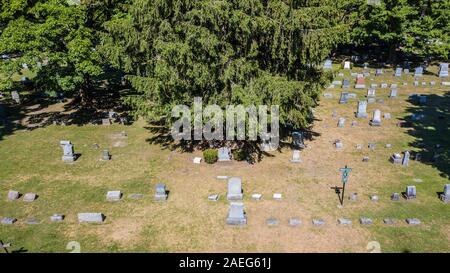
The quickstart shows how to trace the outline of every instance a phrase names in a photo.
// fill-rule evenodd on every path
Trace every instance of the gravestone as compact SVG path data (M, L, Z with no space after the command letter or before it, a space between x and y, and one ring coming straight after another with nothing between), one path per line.
M420 153L416 153L415 158L416 161L421 161L422 159L422 154Z
M414 77L422 77L423 75L423 67L417 67L416 69L415 67Z
M343 218L342 218L338 219L339 226L340 225L351 225L352 223L353 222L349 219Z
M373 118L370 122L369 124L372 126L381 126L381 111L378 109L377 109L374 111Z
M110 119L108 118L105 118L101 119L101 124L104 125L111 125L112 124Z
M356 193L351 193L349 197L349 200L352 201L357 201L358 199L358 194Z
M371 225L373 223L372 219L366 217L362 217L361 219L360 217L360 223L363 225Z
M414 83L413 83L415 87L418 87L419 85L419 81L414 81Z
M398 85L396 84L391 84L390 87L392 89L397 89L398 87Z
M218 149L218 161L220 162L224 162L231 161L231 149L227 147L223 147Z
M345 61L344 63L344 67L343 68L347 70L350 70L351 68L351 62L349 61Z
M361 150L362 148L362 144L356 144L356 148L357 150Z
M299 149L306 148L306 146L304 143L304 133L300 131L295 131L291 133L292 140L291 145L293 149Z
M410 157L410 153L409 151L405 151L404 156L402 161L402 165L404 166L408 166L409 164Z
M436 82L434 81L430 81L430 85L433 86L437 85L436 84Z
M227 219L226 218L226 223L229 225L246 225L247 223L247 219L244 211L244 207L243 203L237 203L234 202L230 203L230 206Z
M1 224L7 225L11 225L14 224L17 220L16 218L10 217L4 217L3 219L2 217Z
M352 98L352 99L357 98L357 94L355 93L348 93L348 97L349 99Z
M212 194L208 196L208 200L213 201L218 201L219 197L219 195L217 194Z
M449 75L449 64L447 63L441 63L439 67L439 77L448 77Z
M350 93L346 92L341 92L341 94L340 98L339 103L342 104L348 103L348 94Z
M294 227L297 226L301 225L302 221L300 219L296 218L290 218L289 221L289 225Z
M136 199L141 199L145 196L143 194L137 193L133 193L129 195L128 194L128 198L138 200Z
M21 102L20 96L18 92L17 91L12 91L11 94L12 101L13 100L18 104L22 103Z
M355 88L356 89L364 89L366 88L365 81L363 77L358 77L356 81Z
M108 201L119 201L121 198L122 197L122 193L119 191L108 191L106 195L107 202Z
M416 186L407 186L406 189L405 195L406 199L415 199L417 196L416 190Z
M289 161L292 163L301 163L300 155L300 151L298 150L294 150L293 152L292 159Z
M391 119L391 114L389 113L384 113L384 119Z
M440 83L442 84L440 85L445 86L450 86L450 82L444 81Z
M397 89L391 89L390 92L389 96L390 98L394 98L397 97Z
M375 76L379 76L383 74L383 69L376 69L375 74Z
M376 93L375 89L371 88L369 88L367 92L367 97L375 97L375 93Z
M332 115L333 118L336 118L337 116L337 111L335 110L333 110Z
M344 79L343 81L342 88L346 89L350 88L350 81L348 79Z
M396 77L401 77L402 75L402 68L398 67L400 68L396 68L394 75Z
M157 183L155 187L155 191L154 200L157 201L166 201L168 197L168 196L165 184L161 183Z
M409 218L405 220L407 221L406 222L410 225L420 225L421 223L421 221L419 219L415 218Z
M332 85L342 85L342 81L338 80L334 80L332 83Z
M278 223L278 219L272 217L268 219L267 218L266 223L267 225L272 226L278 225L279 221Z
M18 191L10 190L8 193L8 200L15 200L19 198L20 194Z
M388 143L385 145L385 148L392 148L392 144Z
M312 221L314 226L323 226L325 223L326 222L322 219L313 219Z
M228 185L227 200L232 201L238 200L242 200L243 199L243 195L242 184L241 178L235 177L231 177L228 181Z
M380 87L383 88L388 88L388 84L386 83L381 83Z
M343 128L345 125L345 118L341 117L340 119L339 117L338 124L337 126L340 128Z
M402 158L400 154L398 153L396 153L391 156L391 161L395 164L401 164L402 162Z
M37 219L33 217L29 218L27 218L26 223L26 224L31 225L35 225L40 223L41 222Z
M353 127L357 126L357 121L352 121L351 126Z
M324 93L324 95L323 96L328 99L333 98L333 95L330 93Z
M422 81L421 85L424 86L426 86L428 84L424 81Z
M378 88L378 84L374 83L373 82L370 86L370 88L374 88L372 89Z
M258 201L262 199L262 194L256 193L255 193L251 195L251 198L254 200Z
M50 221L53 222L60 222L64 220L64 215L60 214L52 214L54 215L50 216Z
M273 195L273 199L276 200L282 200L282 194L280 193L274 193Z
M358 109L356 115L357 118L367 118L368 116L367 111L366 113L367 107L367 101L359 101L358 104Z
M26 193L23 198L23 201L26 202L33 202L37 197L38 196L34 193Z
M369 142L368 147L370 150L375 150L376 144L377 143L370 143Z
M350 75L352 76L350 77L357 77L358 75L358 73L354 72L353 71Z
M337 140L333 143L335 144L335 148L338 149L342 149L343 147L343 142L342 144L341 140Z
M376 99L372 97L369 97L367 100L368 104L375 103Z
M398 193L393 193L391 196L391 200L394 201L399 201L400 199L400 194Z
M105 161L109 161L111 159L111 155L109 154L109 150L105 149L104 151L103 149L102 156L102 160Z
M201 164L202 158L200 157L194 157L193 162L195 164Z
M450 184L446 184L444 187L443 193L441 194L440 195L441 200L446 203L449 203L450 201Z
M74 148L70 141L68 141L62 140L61 142L60 140L60 145L63 149L63 153L62 160L65 162L72 162L76 160L76 157L74 152Z
M344 73L340 72L338 73L338 77L344 77Z
M362 161L365 162L369 162L370 158L368 156L364 156Z
M379 196L377 195L372 195L371 197L370 195L370 200L373 201L378 201L379 200Z
M102 223L104 220L104 215L101 213L78 213L78 219L79 223Z
M328 60L325 60L323 67L323 69L332 69L332 60L330 59L326 59Z
M411 71L407 68L403 69L403 71L405 74L409 74L410 72Z
M397 222L396 219L390 218L387 218L383 219L384 224L389 225L393 225Z

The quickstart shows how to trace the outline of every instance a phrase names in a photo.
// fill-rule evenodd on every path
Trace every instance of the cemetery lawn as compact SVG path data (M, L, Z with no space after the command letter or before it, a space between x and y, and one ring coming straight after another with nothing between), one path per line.
M424 80L438 82L435 87L413 87L413 76L392 77L392 70L386 70L384 76L367 78L365 84L386 82L399 84L397 99L388 99L389 89L376 88L376 97L384 99L383 103L368 104L369 119L354 119L358 99L362 99L368 90L350 90L358 95L347 104L338 104L341 88L323 90L333 95L332 99L323 99L315 110L314 139L305 142L309 147L301 152L302 164L289 164L293 152L287 148L274 152L255 165L239 162L194 165L191 160L196 156L201 156L201 152L187 153L166 148L150 141L153 136L146 123L140 120L129 126L118 125L48 126L26 131L27 122L15 129L0 127L0 218L13 217L19 219L14 225L0 225L0 240L13 243L12 251L43 252L70 252L65 248L70 241L79 241L82 252L369 252L368 242L379 241L382 252L450 252L450 205L440 201L437 195L449 181L448 157L443 157L436 163L429 162L436 144L440 144L445 155L450 146L449 119L450 100L449 87L443 88L435 75L426 74ZM238 176L242 178L248 225L240 228L227 226L225 220L228 209L226 182L215 179L217 175ZM343 209L338 207L338 197L330 187L341 186L339 169L347 165L352 168L345 195L358 192L359 200L351 203L346 197ZM423 152L423 162L410 161L409 167L394 165L388 161L391 154L407 150ZM82 154L74 164L66 164L61 161L62 151L59 140L71 140L77 153ZM79 224L77 218L78 212L102 212L106 217L104 224ZM417 200L391 202L390 195L394 192L402 193L408 185L417 185ZM8 190L16 190L23 194L34 191L40 197L32 203L26 203L21 200L7 201ZM158 203L153 201L154 188L157 182L165 183L170 192L168 202ZM375 108L391 113L392 119L382 119L382 127L370 127L368 123ZM406 127L397 127L397 123L413 113L425 113L425 118ZM412 93L428 94L428 105L417 106L407 100ZM124 198L117 202L107 202L105 197L108 190L121 190ZM63 213L66 217L62 223L51 223L49 217L55 213ZM99 161L104 148L110 149L112 160L108 162ZM405 218L419 218L423 224L417 226L407 226ZM292 217L300 218L303 223L298 227L289 227L288 220ZM359 224L359 217L373 218L374 225L364 226ZM320 217L327 222L323 227L313 227L311 220ZM349 218L353 222L351 226L338 226L337 218ZM265 223L269 217L276 217L280 222L278 226L268 227ZM336 151L332 144L337 138L344 142L344 150ZM392 226L383 225L383 218L396 218L399 222ZM28 226L25 221L30 217L38 218L42 223ZM145 198L138 200L127 198L131 193L143 193ZM219 202L208 201L208 194L220 193ZM251 193L263 193L262 201L251 201ZM345 128L337 128L338 117L346 117ZM11 117L23 119L34 112L29 111L25 114L16 113ZM273 193L283 193L282 201L272 200ZM61 105L51 105L38 110L61 109ZM376 142L374 152L367 148L368 142ZM370 195L379 195L379 202L370 201ZM362 162L363 156L370 156L369 163ZM356 144L363 144L363 150L355 150ZM351 127L352 120L357 120L357 126ZM332 119L333 109L339 115ZM120 131L126 131L127 137L121 136ZM385 148L386 143L392 144L392 148ZM408 82L408 86L401 86L403 81ZM96 142L101 148L94 148Z

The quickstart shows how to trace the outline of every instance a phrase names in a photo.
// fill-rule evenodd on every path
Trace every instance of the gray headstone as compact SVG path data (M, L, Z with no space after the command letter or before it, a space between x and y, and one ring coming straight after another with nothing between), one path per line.
M342 149L343 147L343 143L339 140L337 141L335 141L335 145L336 149Z
M111 124L111 119L108 118L105 118L101 119L102 126L103 125L111 125L112 123Z
M381 83L380 87L383 88L388 88L388 84L386 83Z
M350 81L348 79L344 79L343 81L342 88L349 88L350 86Z
M75 158L74 150L73 146L70 141L66 141L64 140L59 142L61 143L60 144L63 149L63 153L62 160L65 162L71 162L75 161L76 157Z
M366 118L368 117L367 110L367 101L359 101L358 104L358 109L356 115L357 118Z
M23 201L26 202L33 202L37 197L38 196L34 193L26 193L23 198Z
M392 98L397 97L397 89L392 89L391 88L389 97Z
M8 193L8 199L11 200L15 200L19 198L20 194L18 191L10 190Z
M102 156L102 160L107 161L109 161L111 159L111 155L109 154L109 150L105 149L104 151L103 149Z
M391 161L395 164L401 164L402 162L402 158L400 154L398 153L396 153L391 156Z
M341 117L340 119L339 117L338 123L338 127L343 128L345 125L345 118Z
M325 61L323 67L323 69L332 69L332 60L328 59L326 60Z
M370 158L368 156L364 156L362 161L365 162L369 162Z
M393 145L389 143L385 145L385 148L391 148L392 146Z
M369 97L367 100L367 101L370 105L370 103L375 103L376 99L372 97Z
M397 221L394 219L390 218L387 218L383 219L384 224L389 225L394 225Z
M78 221L81 223L101 223L104 221L104 217L102 213L78 213Z
M3 219L2 217L1 224L8 225L14 224L17 220L16 218L8 217L4 217Z
M229 225L246 225L247 223L247 219L244 211L244 207L243 203L236 203L232 202L229 209L228 216L226 222Z
M376 146L376 143L370 143L369 142L368 147L370 150L375 150Z
M236 200L242 200L243 198L242 183L241 178L235 177L233 177L228 180L228 185L227 200L233 201Z
M391 114L389 113L384 113L384 119L391 119Z
M343 218L342 218L338 219L339 226L340 225L351 225L352 223L353 222L349 219Z
M258 201L262 199L262 194L256 193L255 193L251 195L251 198L254 200Z
M374 88L369 88L367 92L367 97L375 97L376 91Z
M401 77L402 73L402 68L396 68L394 76L399 77Z
M128 194L128 198L133 199L141 199L145 196L143 194L137 193L133 193L129 195Z
M302 223L300 219L296 218L290 218L289 221L289 225L291 226L295 226L293 227L301 225L301 223Z
M346 92L341 92L341 94L340 98L339 103L342 104L348 103L348 94L350 93Z
M266 223L267 225L272 226L278 225L279 222L278 219L272 217L268 219L267 218Z
M416 186L408 186L407 185L405 194L407 199L413 199L417 197Z
M213 201L218 201L219 197L219 195L217 194L212 194L208 196L208 200Z
M441 63L439 69L439 77L448 77L449 75L449 64L447 63Z
M349 197L349 200L352 201L357 201L358 199L358 194L356 193L351 193Z
M410 153L409 151L405 151L404 156L402 161L402 165L404 166L408 166L409 164L410 157Z
M155 191L154 200L157 201L166 201L168 197L165 184L161 183L157 183L155 187Z
M330 93L324 93L324 97L328 99L333 98L333 95Z
M18 104L22 103L21 102L19 93L16 91L12 91L11 94L11 98Z
M26 224L31 225L35 225L40 223L41 222L37 219L33 217L32 218L28 218L26 221Z
M60 222L64 220L64 215L60 214L52 214L54 215L50 216L50 220L53 222Z
M400 194L398 193L393 193L391 196L391 200L394 201L399 201L400 199Z
M374 111L373 118L370 122L370 125L373 126L381 126L381 111L378 109L377 109Z
M410 225L420 225L421 223L421 221L419 219L415 218L409 218L405 220L407 221L406 222Z
M360 223L363 225L371 225L373 223L372 219L364 217L360 218Z
M362 148L362 144L357 144L356 147L357 150L361 150Z
M122 193L119 191L108 191L106 195L107 202L108 201L119 201L121 198L122 197Z
M376 69L375 74L375 76L379 76L383 74L383 70L381 69Z
M227 147L223 147L218 149L218 160L219 162L230 161L231 159L231 149Z
M292 159L289 161L292 163L301 163L300 155L300 151L298 150L294 150L293 153Z
M312 221L314 226L323 226L325 223L326 222L322 219L313 219Z
M419 77L423 76L423 67L419 67L415 68L415 70L414 77Z
M371 197L370 195L370 200L373 201L379 201L379 196L377 195L372 195Z

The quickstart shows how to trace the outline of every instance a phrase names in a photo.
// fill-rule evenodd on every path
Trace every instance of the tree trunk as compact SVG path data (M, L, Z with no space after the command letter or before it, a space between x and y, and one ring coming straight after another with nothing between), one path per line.
M91 88L90 80L88 76L84 76L84 81L81 87L80 88L79 92L81 99L81 104L86 105L90 105L92 101L91 100L90 88Z
M397 60L397 43L393 42L391 44L390 42L389 49L389 59L390 63L395 64Z

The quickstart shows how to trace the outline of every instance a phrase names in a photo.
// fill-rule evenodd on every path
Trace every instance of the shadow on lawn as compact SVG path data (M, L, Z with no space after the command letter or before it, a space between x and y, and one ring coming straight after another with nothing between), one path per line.
M412 105L405 110L412 115L406 117L402 123L409 128L407 132L416 139L408 145L415 148L418 152L412 155L417 157L417 153L421 154L421 163L430 165L439 170L442 177L450 178L450 91L448 91L442 96L432 94L427 96L426 103L420 103L418 97L410 97L409 100Z

